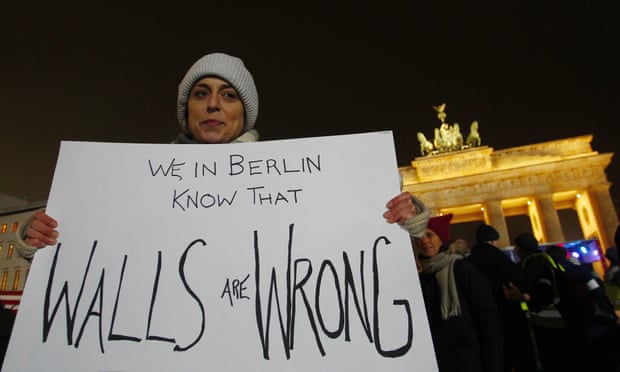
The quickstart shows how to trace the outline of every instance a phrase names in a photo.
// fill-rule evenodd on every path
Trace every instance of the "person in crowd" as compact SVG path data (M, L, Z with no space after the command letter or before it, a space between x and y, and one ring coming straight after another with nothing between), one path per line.
M570 259L569 259L567 250L558 244L546 247L545 251L558 265L570 275L576 278L588 288L594 300L595 310L595 317L592 322L585 327L585 336L584 341L591 353L601 355L593 359L589 367L589 371L616 371L615 367L620 363L620 356L617 352L620 348L620 329L618 323L618 319L611 302L607 296L603 287L603 283L593 270Z
M605 258L609 261L609 265L604 274L603 280L605 285L614 285L620 288L620 267L618 261L618 247L620 247L620 225L618 225L615 232L614 239L615 243L615 247L611 247L606 250L605 254Z
M449 245L448 251L451 253L462 255L463 257L467 257L470 253L470 248L468 245L468 241L462 238L458 238L451 242Z
M608 248L605 253L605 256L609 262L609 265L604 273L603 284L606 294L613 306L616 312L620 311L620 268L618 262L618 248L620 245L620 224L616 230L614 238L616 246Z
M549 263L550 257L540 249L537 239L530 233L523 233L514 238L515 250L520 260L520 265L523 272L523 292L528 295L527 304L530 311L530 321L541 363L544 371L556 371L560 372L588 370L586 358L578 358L574 360L566 357L565 351L577 348L585 351L584 339L585 335L579 330L568 327L558 310L554 305L555 293L555 280L553 270Z
M415 253L419 264L419 276L427 315L440 372L480 372L503 371L503 355L501 323L489 284L479 271L461 255L447 252L450 241L450 222L453 214L431 217L422 239L416 239Z
M7 350L10 337L13 327L15 321L16 313L12 310L6 308L4 303L0 300L0 365L1 367Z
M590 267L583 265L577 260L572 259L568 254L567 250L563 246L557 245L551 245L546 247L545 251L554 261L557 264L570 275L578 279L582 283L586 285L593 295L594 297L601 298L606 298L602 284L602 282L596 273Z
M617 246L608 248L605 253L605 258L609 261L609 265L606 270L604 274L604 283L608 285L613 285L620 286L620 267L618 263L618 251Z
M521 302L528 297L522 293L522 273L518 265L514 262L498 247L499 233L495 228L487 224L480 224L476 230L476 242L471 249L471 253L467 258L487 279L493 293L502 323L504 348L504 371L508 372L527 371L536 371L538 367L536 361L534 346L529 330L527 315L522 306Z
M210 53L197 60L188 70L178 86L177 105L177 120L182 130L172 143L179 144L213 144L254 142L259 140L259 132L254 128L258 115L259 101L257 89L252 75L240 58L223 53ZM407 192L403 192L388 201L383 216L388 223L397 223L404 227L412 236L422 237L429 218L429 211L421 201ZM18 254L27 259L31 259L38 248L56 244L58 240L58 222L42 210L34 213L32 221L24 226L19 235L24 238L18 245Z

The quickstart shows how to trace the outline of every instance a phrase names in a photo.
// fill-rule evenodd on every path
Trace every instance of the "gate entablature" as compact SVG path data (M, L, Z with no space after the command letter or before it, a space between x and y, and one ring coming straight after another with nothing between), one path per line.
M591 148L592 134L516 147L496 151L489 146L479 146L463 150L425 156L415 158L409 165L399 168L403 183L403 189L419 197L435 214L452 212L454 223L482 220L493 225L500 233L500 239L507 236L505 217L522 214L528 215L532 224L532 230L540 242L560 241L563 235L556 210L569 208L576 209L585 239L598 238L604 250L614 245L613 236L618 225L618 217L609 191L610 185L605 170L611 162L614 153L599 153ZM506 239L503 246L510 245Z

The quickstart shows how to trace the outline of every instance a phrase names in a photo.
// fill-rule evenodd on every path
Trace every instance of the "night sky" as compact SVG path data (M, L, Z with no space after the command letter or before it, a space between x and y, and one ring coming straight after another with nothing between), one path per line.
M111 8L108 2L82 2L78 5L0 5L0 97L1 193L36 201L47 199L60 140L169 143L179 130L175 115L177 86L189 66L205 53L218 51L240 56L254 76L259 91L260 109L256 126L265 140L393 130L399 165L406 165L420 154L416 134L420 131L430 138L440 123L432 107L446 101L447 122L460 124L465 136L473 119L479 121L482 144L500 149L592 133L594 150L604 153L615 152L620 113L620 16L612 1L567 1L544 5L539 1L529 1L451 5L411 1L381 1L373 5L321 6L311 2L293 2L275 7L257 1L250 9L237 2L227 5L203 1L196 5L177 2L166 8L154 4ZM620 201L620 160L617 153L607 171L615 202Z

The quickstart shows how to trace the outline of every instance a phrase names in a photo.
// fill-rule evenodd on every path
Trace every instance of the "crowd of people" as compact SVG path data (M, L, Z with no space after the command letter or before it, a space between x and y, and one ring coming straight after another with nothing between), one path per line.
M476 243L469 249L464 239L451 239L450 228L452 214L430 217L429 211L422 201L405 191L388 201L383 216L387 223L399 223L412 236L413 252L412 266L417 269L437 362L440 372L607 371L618 371L620 350L617 316L604 288L608 285L620 285L617 250L607 249L610 266L604 278L599 278L593 270L570 261L562 247L555 247L544 253L535 237L527 232L513 238L519 262L512 261L498 245L499 233L493 226L482 224L476 229ZM258 93L253 77L240 58L221 53L211 53L197 60L188 70L178 86L177 117L181 130L173 144L205 144L254 142L260 138L255 126L258 114ZM557 298L556 278L551 267L559 267L585 282L603 310L609 310L605 322L598 318L583 327L574 327L566 323L555 306ZM38 249L57 243L59 222L43 211L38 211L23 231L19 254L30 260ZM569 350L588 351L588 355L582 357ZM616 231L616 245L620 244L620 233Z
M430 217L424 238L414 240L414 248L425 305L440 371L506 371L559 372L584 371L601 372L620 371L620 324L614 305L614 299L605 288L618 285L611 278L617 278L617 260L615 247L607 257L610 262L603 280L590 265L580 263L571 257L566 249L558 244L543 248L532 233L522 233L513 238L514 248L519 259L515 260L498 246L499 232L489 224L480 224L476 230L476 242L469 248L459 239L451 240L449 226L451 215ZM586 294L582 297L576 297L574 304L565 299L560 307L560 274L573 280ZM620 244L620 225L615 234L616 247ZM571 305L576 309L565 309ZM568 289L576 292L576 287Z

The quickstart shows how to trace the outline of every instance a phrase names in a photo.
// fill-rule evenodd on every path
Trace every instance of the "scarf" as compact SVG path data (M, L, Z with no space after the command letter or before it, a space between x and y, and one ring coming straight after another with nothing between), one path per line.
M259 138L259 134L257 130L253 129L243 133L238 137L234 139L231 143L257 142ZM197 142L190 136L186 132L181 132L172 143L179 144L197 144Z
M422 273L427 274L434 274L439 287L440 299L440 307L442 319L447 319L461 314L461 309L453 269L455 261L463 258L462 256L448 253L444 251L430 258L422 258L420 261L422 268Z

